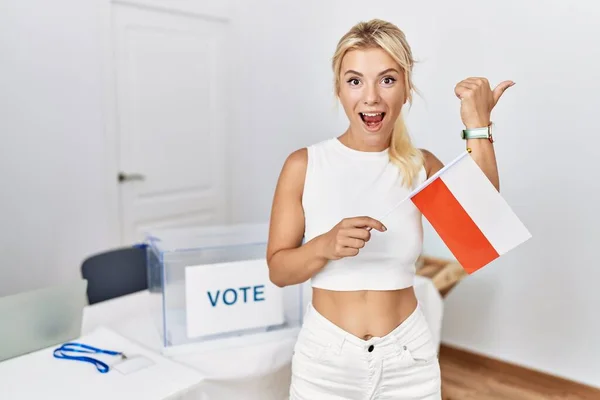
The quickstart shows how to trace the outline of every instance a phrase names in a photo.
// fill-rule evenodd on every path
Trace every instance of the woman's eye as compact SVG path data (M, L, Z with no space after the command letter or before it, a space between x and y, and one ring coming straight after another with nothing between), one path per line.
M383 79L383 83L387 85L389 85L393 84L396 80L394 78L390 77L387 77Z
M356 85L360 84L360 81L358 79L354 78L353 78L349 80L348 79L348 83L350 83L350 85Z

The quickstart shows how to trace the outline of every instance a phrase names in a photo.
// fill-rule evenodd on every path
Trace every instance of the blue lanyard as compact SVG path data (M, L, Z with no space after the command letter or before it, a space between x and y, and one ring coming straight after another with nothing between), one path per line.
M124 354L120 352L100 349L95 347L79 343L72 342L70 343L66 343L54 350L54 358L88 362L94 364L100 373L107 373L109 370L109 366L105 363L92 357L81 355L71 355L65 354L65 352L95 354L105 354L115 356L121 356L122 358L126 358Z

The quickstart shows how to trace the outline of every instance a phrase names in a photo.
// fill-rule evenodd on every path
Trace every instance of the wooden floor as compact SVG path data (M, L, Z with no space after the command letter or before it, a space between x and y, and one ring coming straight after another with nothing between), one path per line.
M440 352L440 360L442 375L443 400L584 400L600 400L600 390L588 387L558 378L477 355L443 345Z

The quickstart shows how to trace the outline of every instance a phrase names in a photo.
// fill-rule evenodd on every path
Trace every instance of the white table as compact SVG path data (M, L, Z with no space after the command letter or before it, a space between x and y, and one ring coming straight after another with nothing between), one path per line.
M222 348L172 356L171 359L192 368L200 373L205 378L201 386L206 400L236 399L255 400L286 399L290 380L290 371L292 352L296 337L289 337L270 342L231 348ZM150 296L148 292L141 292L97 304L87 308L84 315L83 326L83 333L92 331L99 326L107 326L122 335L136 341L154 351L160 352L162 347L159 327L150 304ZM415 290L434 336L435 341L439 347L443 312L443 303L438 291L429 279L417 276L415 280Z
M107 374L100 373L93 364L85 362L53 358L53 351L56 346L38 351L0 363L0 398L14 400L56 399L67 400L126 400L133 399L156 400L174 399L183 400L203 400L200 386L204 377L195 370L161 356L155 352L146 349L106 328L100 327L76 341L103 349L120 351L130 357L129 363L136 363L135 358L144 362L142 366L128 371L119 368L115 364L123 361L118 357L106 355L92 355L114 367Z

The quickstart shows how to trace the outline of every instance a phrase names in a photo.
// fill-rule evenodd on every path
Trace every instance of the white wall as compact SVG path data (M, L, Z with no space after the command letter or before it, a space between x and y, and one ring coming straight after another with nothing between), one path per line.
M110 222L114 222L114 199L107 196L106 156L103 111L104 84L102 78L105 37L104 16L108 9L108 1L98 0L91 1L61 0L51 2L28 0L0 2L0 180L1 184L0 205L0 296L75 278L79 275L79 265L86 255L112 245L116 237L112 234Z
M240 73L235 78L243 94L238 101L239 129L235 140L234 177L234 218L245 221L265 221L268 217L272 193L284 158L294 149L339 134L345 126L341 113L332 108L329 60L339 37L356 21L376 17L392 20L405 30L420 62L416 68L416 82L425 97L417 100L409 115L409 126L417 144L432 151L447 162L465 148L458 135L460 129L459 104L453 93L454 84L468 76L487 76L493 83L512 78L517 84L506 92L493 115L498 127L496 147L500 166L502 193L533 234L533 239L464 281L448 298L443 336L444 342L600 387L600 321L596 307L600 302L598 257L593 254L594 239L599 237L597 205L600 201L595 154L600 141L595 128L600 87L600 61L598 49L600 6L595 2L531 1L478 2L472 1L379 1L366 7L363 1L295 2L281 6L280 2L266 0L238 3ZM450 255L430 228L425 240L429 254Z

